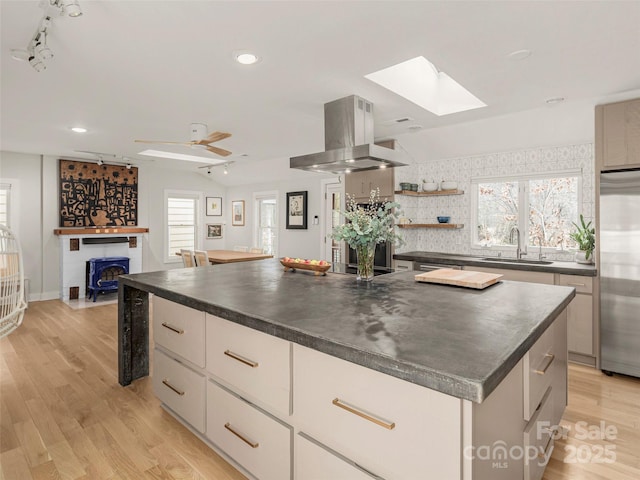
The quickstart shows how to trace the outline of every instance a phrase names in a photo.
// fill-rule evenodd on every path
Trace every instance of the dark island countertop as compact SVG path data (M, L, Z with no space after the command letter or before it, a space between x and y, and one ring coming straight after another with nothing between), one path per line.
M597 270L594 265L582 264L574 262L551 261L547 264L539 264L526 258L520 263L509 262L510 259L506 258L501 261L500 257L491 258L489 254L485 257L473 255L452 254L439 252L415 251L400 253L393 254L393 258L397 260L403 260L439 264L443 265L472 266L518 270L586 276L597 276ZM526 263L528 259L531 263Z
M334 356L459 398L481 403L524 355L537 339L574 297L575 289L567 287L517 282L500 282L482 291L441 285L414 282L414 272L400 272L376 277L370 284L357 282L354 275L331 274L316 276L306 271L286 272L275 259L200 268L186 268L120 276L121 287L138 289Z

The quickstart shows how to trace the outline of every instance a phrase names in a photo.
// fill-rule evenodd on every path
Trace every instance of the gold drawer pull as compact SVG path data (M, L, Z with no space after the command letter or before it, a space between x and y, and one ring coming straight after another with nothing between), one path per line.
M566 285L573 286L579 286L583 287L587 285L584 283L569 283Z
M171 325L163 321L162 326L180 335L184 334L184 330L177 327Z
M253 368L259 367L259 363L248 359L240 355L230 351L231 350L226 350L225 349L224 354L240 362Z
M169 383L167 379L163 379L162 382L162 383L177 394L181 396L182 396L186 393L185 392L180 390Z
M255 449L259 447L259 443L257 442L252 442L236 431L231 427L230 423L226 423L224 426L225 428L236 436L248 445Z
M361 417L387 429L391 430L395 428L395 423L393 422L389 423L360 411L342 402L339 398L335 398L332 402L334 405L339 407L349 412Z
M541 369L536 369L535 372L536 373L540 375L544 375L554 360L556 355L548 353L545 356L546 362L543 368Z

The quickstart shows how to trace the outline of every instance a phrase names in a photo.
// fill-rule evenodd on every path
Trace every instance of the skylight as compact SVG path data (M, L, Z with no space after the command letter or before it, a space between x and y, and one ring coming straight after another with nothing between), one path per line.
M205 157L171 152L154 150L145 150L137 154L141 155L173 159L178 160L188 161L208 164L213 165L225 163L227 162L226 160L214 159L209 157Z
M433 64L424 57L420 56L364 76L364 77L407 99L425 109L439 116L470 110L486 106L487 105L472 94L444 72L439 72Z

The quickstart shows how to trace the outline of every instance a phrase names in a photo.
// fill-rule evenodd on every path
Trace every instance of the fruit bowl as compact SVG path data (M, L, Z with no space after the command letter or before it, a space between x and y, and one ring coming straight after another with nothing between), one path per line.
M439 223L448 223L450 221L450 217L448 216L438 216L437 219Z
M326 271L331 268L331 263L323 261L322 260L323 264L319 264L305 263L308 262L314 261L316 260L296 259L286 257L279 260L284 267L284 272L293 271L293 272L297 269L304 270L313 271L315 275L326 275Z

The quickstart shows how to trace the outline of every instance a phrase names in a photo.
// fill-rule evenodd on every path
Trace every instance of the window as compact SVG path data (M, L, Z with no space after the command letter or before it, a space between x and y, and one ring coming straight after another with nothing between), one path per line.
M546 175L479 179L472 179L472 187L474 206L472 210L474 217L472 224L476 226L472 241L475 246L503 247L516 245L516 235L512 235L512 231L516 226L520 232L522 246L536 247L540 244L544 247L556 248L560 246L572 248L576 246L569 235L573 229L572 222L577 221L579 214L578 207L581 202L581 172L553 172Z
M262 248L265 253L277 256L277 243L278 219L277 192L260 192L254 194L255 216L256 222L254 232L254 242L255 246Z
M11 219L10 215L11 205L10 203L11 199L11 184L7 183L0 183L0 224L1 224L11 229Z
M199 230L199 206L200 194L188 192L165 192L166 220L166 256L165 261L181 261L176 254L182 249L188 249L192 250L198 248L199 244L197 234Z

